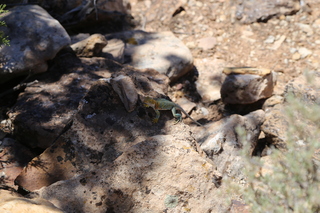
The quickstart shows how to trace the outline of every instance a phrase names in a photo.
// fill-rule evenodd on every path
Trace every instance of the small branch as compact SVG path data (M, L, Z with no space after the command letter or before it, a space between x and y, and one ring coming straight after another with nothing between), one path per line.
M18 85L2 93L0 93L0 98L2 98L2 97L14 92L19 90L24 89L29 86L30 86L34 84L39 82L36 80L35 80L31 82L18 84Z

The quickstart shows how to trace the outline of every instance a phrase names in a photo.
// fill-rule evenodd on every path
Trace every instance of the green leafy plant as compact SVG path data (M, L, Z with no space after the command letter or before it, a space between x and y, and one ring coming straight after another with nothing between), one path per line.
M5 36L3 31L0 31L0 46L4 45L8 45L9 46L10 44L7 36ZM5 4L1 4L0 7L0 14L5 13L8 11L4 9L6 6ZM0 21L0 27L2 26L6 26L6 23L4 21Z

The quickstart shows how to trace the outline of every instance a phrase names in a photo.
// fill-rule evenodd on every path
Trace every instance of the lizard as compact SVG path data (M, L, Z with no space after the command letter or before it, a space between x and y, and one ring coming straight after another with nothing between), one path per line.
M189 118L198 125L201 126L203 126L202 125L189 116L189 115L182 107L175 103L166 99L162 98L157 98L145 97L143 101L144 106L147 107L152 107L154 110L156 114L156 116L152 121L153 123L157 123L160 117L160 113L159 110L171 110L173 115L176 119L176 120L175 124L180 123L178 122L182 121L182 116L181 114L176 112L176 110L180 110L182 112Z

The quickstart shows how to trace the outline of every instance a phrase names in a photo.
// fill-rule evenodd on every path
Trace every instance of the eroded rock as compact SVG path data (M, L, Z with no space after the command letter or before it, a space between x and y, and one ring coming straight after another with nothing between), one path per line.
M238 68L225 68L224 72L227 76L224 81L221 87L221 97L223 102L229 104L251 104L261 99L267 98L271 96L276 82L275 74L268 69Z
M0 77L0 83L2 83L19 76L45 72L48 68L47 61L54 58L57 53L63 48L70 44L70 37L58 21L53 18L42 8L36 5L28 5L24 6L19 6L12 8L9 12L2 15L0 19L6 23L7 27L1 27L1 30L10 38L10 46L1 45L0 50L0 62L1 66Z
M241 22L247 24L252 23L257 21L261 21L264 22L275 16L294 14L300 10L300 4L298 0L283 0L279 1L275 0L267 1L260 0L252 1L248 1L243 0L236 2L238 3L236 11L236 18Z
M63 213L63 211L55 206L47 200L39 198L31 199L25 198L20 195L20 194L5 190L0 190L0 211L4 213L23 213L32 212L37 213L35 212L52 213Z
M124 52L125 63L131 65L136 68L140 69L151 68L157 70L159 73L167 75L171 81L175 81L180 77L192 70L193 64L193 58L191 53L189 49L184 45L182 41L175 37L173 33L169 32L164 32L150 33L142 31L126 31L120 33L112 34L107 37L107 40L117 38L126 41Z
M79 57L87 57L100 56L102 52L102 50L107 44L108 43L104 36L100 34L94 34L89 37L88 38L71 45L71 47Z
M261 126L265 119L265 114L263 110L257 110L245 116L236 115L232 115L212 124L207 124L205 129L197 128L196 139L201 144L200 147L215 164L220 174L230 176L235 178L239 181L243 180L245 177L241 170L242 170L244 162L239 152L247 142L249 143L250 151L247 155L251 155L257 145ZM243 141L241 137L241 131L245 136L246 141Z
M151 208L153 212L161 212L166 210L164 209L180 212L187 209L191 212L221 211L228 206L222 205L221 199L216 196L217 190L212 180L214 173L214 167L201 157L190 145L191 141L187 139L178 139L170 135L159 135L140 142L129 148L109 166L105 166L93 172L87 173L66 181L61 181L37 191L40 197L48 199L60 208L67 212L106 212L106 210L111 209L116 212L149 212ZM76 193L76 196L67 196L70 190Z

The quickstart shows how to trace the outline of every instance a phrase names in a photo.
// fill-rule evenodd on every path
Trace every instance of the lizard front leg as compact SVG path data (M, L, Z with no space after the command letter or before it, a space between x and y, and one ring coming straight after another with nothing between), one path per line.
M154 110L156 114L156 116L152 121L153 123L157 123L160 117L160 111L155 109Z
M181 114L176 112L176 107L173 107L171 110L173 115L176 119L175 125L176 124L182 121L182 115Z

